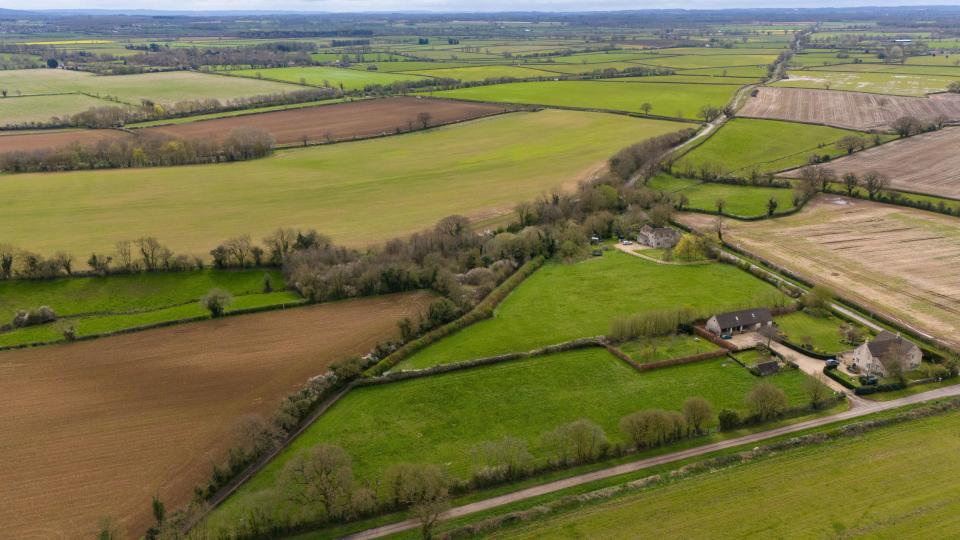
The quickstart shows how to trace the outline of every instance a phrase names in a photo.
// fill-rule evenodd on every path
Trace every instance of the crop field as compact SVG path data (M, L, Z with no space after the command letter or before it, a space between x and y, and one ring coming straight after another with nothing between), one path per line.
M858 175L871 170L881 171L889 177L892 188L914 192L960 199L960 156L956 150L960 144L960 128L946 128L935 132L923 134L891 142L880 148L872 149L833 161L829 164L829 168L839 175L852 172ZM797 176L799 172L792 172L787 176Z
M906 64L854 64L814 68L810 71L815 77L818 72L857 72L886 74L890 73L915 76L933 76L937 78L941 76L946 76L951 78L960 77L960 68L952 65L930 64L917 64L910 63ZM944 91L944 87L936 91ZM955 58L960 59L960 54Z
M129 136L125 132L118 130L103 130L63 130L20 132L0 132L0 153L19 151L31 151L40 149L61 147L76 143L90 144L105 140L117 140Z
M778 87L817 88L907 96L924 96L931 93L945 91L950 82L960 80L960 77L922 75L911 75L900 73L888 73L837 71L820 70L816 71L788 71L789 78L773 83Z
M7 323L12 319L16 310L49 306L60 318L54 323L0 333L0 346L64 340L63 329L73 326L78 336L101 334L143 325L208 316L208 311L199 304L199 299L213 288L222 288L235 297L226 312L270 306L293 305L305 302L297 294L284 291L283 275L277 271L249 270L218 271L211 270L161 273L125 274L103 277L83 277L38 281L0 281L0 321ZM269 275L273 292L264 292L264 275Z
M815 316L803 311L796 312L776 317L775 322L779 329L791 343L803 346L812 345L815 351L826 354L831 354L853 349L854 345L841 341L840 328L846 322L834 316ZM865 331L864 336L870 336Z
M725 201L724 213L744 217L764 216L768 213L768 201L773 197L778 203L776 212L780 213L791 210L794 206L793 199L793 190L789 189L773 187L746 186L716 183L705 183L695 179L679 178L666 174L659 174L648 181L647 186L652 189L670 194L675 201L681 193L688 198L687 208L716 211L717 207L716 202L720 199Z
M400 364L399 369L413 369L512 352L522 352L574 339L608 334L613 319L645 311L690 306L704 314L751 305L771 305L785 298L775 288L730 265L714 264L691 266L671 266L654 263L612 250L604 255L573 264L551 263L542 268L518 287L497 307L494 317L472 325L418 352ZM598 283L613 284L608 287L599 287Z
M541 194L546 190L569 187L601 170L612 153L630 143L684 128L684 124L597 113L552 110L504 115L401 136L279 152L276 156L253 161L184 167L15 175L0 182L0 198L16 198L17 208L0 213L1 239L43 254L66 248L77 255L112 248L116 241L154 234L177 253L205 254L223 239L242 233L259 239L280 226L312 227L347 245L363 246L431 226L445 216L457 213L481 220L511 212L515 203Z
M183 71L112 76L99 76L85 72L62 70L14 70L0 72L0 87L8 88L13 94L21 90L24 95L35 94L75 93L101 97L111 96L125 103L139 105L143 98L166 104L184 100L203 99L213 99L226 100L257 95L288 92L298 90L297 86L268 81L241 79L225 79L218 75ZM65 113L54 108L48 112L47 117ZM97 100L98 107L110 103Z
M756 97L752 97L739 112L740 116L822 124L864 131L875 129L889 129L889 124L902 116L909 115L928 122L940 116L955 120L960 119L960 96L942 95L926 98L891 96L854 92L762 87Z
M703 143L682 157L675 165L679 168L691 167L698 169L705 165L717 167L725 173L744 176L746 172L755 169L761 172L773 172L806 164L811 155L836 157L847 153L835 147L837 141L847 135L858 135L866 138L865 134L831 127L760 119L738 118L728 122Z
M0 99L0 127L7 127L47 122L56 116L67 116L85 111L93 107L114 106L119 104L81 94L61 94L55 95L12 97Z
M306 140L311 142L345 140L394 133L399 130L421 129L418 114L427 112L430 116L429 125L437 126L504 112L505 107L489 104L457 102L453 101L405 97L393 97L258 114L148 128L147 132L156 132L186 138L197 138L209 140L222 140L229 136L233 129L243 126L259 127L271 133L280 145L302 144Z
M129 531L142 531L149 525L150 497L157 492L170 507L188 502L194 486L208 479L212 465L223 461L225 451L234 444L238 419L248 414L271 415L280 400L337 359L367 352L376 342L395 332L397 319L423 311L433 296L423 292L320 305L285 311L234 317L66 345L0 353L0 403L5 442L0 448L0 473L6 487L0 494L0 518L6 534L19 538L92 537L99 518L112 514Z
M747 66L766 66L776 61L777 55L750 54L748 55L682 55L659 58L647 58L638 61L645 64L680 69L715 68Z
M389 73L381 73L377 71L363 71L351 69L332 67L283 67L279 68L236 70L231 70L230 74L242 80L257 79L261 78L298 84L302 83L307 85L337 87L342 86L346 90L362 89L367 86L378 85L388 85L395 82L420 80L424 78L412 75Z
M657 537L694 538L794 537L802 530L802 536L814 538L857 537L902 538L920 536L952 537L960 531L960 485L942 480L943 469L960 465L960 415L954 413L883 428L866 434L784 452L593 505L507 529L490 536L498 539L571 538L611 539L645 537L655 527ZM851 494L840 502L824 494L824 486L848 486ZM851 464L861 463L868 459L870 474Z
M514 83L458 89L431 93L432 96L481 101L602 109L631 112L640 112L640 106L646 101L652 105L651 114L691 119L696 118L701 106L708 105L722 107L731 99L740 85L714 85L669 83L653 84L634 84L629 82L569 81L545 81L541 82Z
M821 283L864 305L877 309L915 325L953 344L960 343L960 282L955 269L960 250L960 233L953 218L924 211L832 196L821 196L799 213L781 219L758 222L728 222L725 239L791 270L816 283ZM707 229L712 227L710 220L700 216L682 216L682 222Z
M215 511L210 524L230 524L254 504L275 500L272 490L279 472L293 455L321 442L341 445L352 458L355 472L362 479L376 480L391 464L407 462L444 464L459 479L470 476L471 448L480 443L510 436L526 440L534 457L543 462L547 453L538 442L541 434L565 423L584 418L601 425L611 440L622 440L617 424L621 416L646 408L678 409L689 396L702 396L719 408L744 409L743 397L759 380L730 359L719 359L639 373L601 348L594 348L557 354L384 385L356 389L343 398L262 471ZM802 385L806 375L792 370L765 379L784 389L793 405L805 402ZM274 508L281 511L285 505L281 502Z

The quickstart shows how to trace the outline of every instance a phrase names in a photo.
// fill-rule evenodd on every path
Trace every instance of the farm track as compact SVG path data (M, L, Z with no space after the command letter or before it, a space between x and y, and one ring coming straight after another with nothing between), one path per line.
M859 406L843 412L744 436L628 463L555 481L499 496L452 508L441 516L442 520L453 519L590 483L644 470L651 467L667 464L745 445L758 443L773 438L791 434L906 406L960 395L960 385L954 385L884 402L864 402ZM419 527L419 520L411 519L344 536L344 540L369 540L399 533Z
M757 96L749 100L740 112L739 116L802 122L865 131L873 129L888 130L892 122L901 116L910 115L928 123L941 115L952 121L960 121L960 96L940 96L927 98L873 94L857 92L775 87L760 87Z
M0 353L0 421L4 426L4 437L0 445L0 476L6 485L0 496L0 523L4 524L3 536L30 539L89 537L106 510L111 513L131 536L137 536L148 526L150 497L157 492L170 509L189 501L194 487L208 479L213 465L223 462L226 450L236 442L236 421L248 414L271 415L280 400L338 359L367 352L373 345L396 331L396 321L424 310L433 297L425 293L410 293L228 318L58 346Z

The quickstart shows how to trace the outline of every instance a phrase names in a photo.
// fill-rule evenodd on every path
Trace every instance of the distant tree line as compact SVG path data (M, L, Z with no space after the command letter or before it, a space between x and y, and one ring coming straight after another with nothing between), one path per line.
M156 166L168 166L254 159L268 155L273 152L274 139L270 133L260 128L246 126L234 129L224 141L200 139L186 139L163 134L137 131L128 137L100 141L90 144L76 142L65 147L15 151L0 154L0 172L45 172L109 168L134 168Z
M312 42L274 42L245 47L219 48L215 47L209 48L171 48L166 46L124 58L123 62L127 64L156 67L171 67L197 70L207 66L243 66L255 69L304 65L311 65L316 63L310 56L310 52L316 52L317 46Z

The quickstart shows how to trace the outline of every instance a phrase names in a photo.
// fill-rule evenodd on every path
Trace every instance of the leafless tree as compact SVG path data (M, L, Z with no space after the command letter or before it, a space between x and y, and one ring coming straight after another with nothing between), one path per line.
M323 509L326 517L332 519L339 517L347 510L354 485L351 459L341 447L328 444L319 444L294 456L285 466L280 476L279 485L285 497L292 502L304 506L312 506L317 505Z
M889 178L885 175L876 171L869 171L863 175L862 182L871 200L876 198L881 192L889 187L890 183Z

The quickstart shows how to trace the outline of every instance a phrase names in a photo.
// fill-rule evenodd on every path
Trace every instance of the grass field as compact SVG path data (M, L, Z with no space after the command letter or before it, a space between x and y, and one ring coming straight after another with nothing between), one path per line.
M768 202L772 197L778 201L777 212L784 212L793 209L793 190L784 188L748 186L714 183L705 183L698 180L676 177L662 173L648 180L647 186L654 190L670 193L676 201L682 193L688 198L687 208L717 211L716 201L722 198L725 202L724 213L730 215L749 217L766 215L768 210Z
M232 80L216 75L182 71L113 76L99 76L85 72L62 70L14 70L0 72L0 87L8 88L13 95L19 90L25 94L70 93L83 93L101 97L112 96L126 103L139 105L142 99L148 99L160 103L172 103L177 101L210 98L224 100L256 95L288 92L298 90L297 86L273 82L244 79ZM47 116L57 114L52 109Z
M774 62L777 58L776 54L769 55L757 54L749 55L684 55L661 58L648 58L637 61L644 64L681 69L716 68L747 66L765 66Z
M709 341L687 334L676 334L657 337L631 341L620 345L617 347L635 361L642 364L683 357L720 350L720 347Z
M674 538L808 537L813 538L857 537L900 538L920 536L953 537L960 531L960 485L942 481L942 471L960 465L960 415L954 413L880 429L866 434L776 454L752 462L674 482L659 487L495 533L492 538L590 538L609 539L646 537L656 522L656 536ZM848 494L840 501L824 492L834 493L835 488ZM868 459L869 474L858 465Z
M639 112L642 104L647 101L653 106L651 114L695 119L701 106L708 105L722 107L731 99L738 89L739 85L714 85L666 83L656 84L636 84L624 82L570 81L545 81L543 82L515 83L459 89L432 93L435 97L446 97L472 100L571 107L593 108L633 112Z
M0 422L3 426L4 444L0 445L0 473L6 489L0 490L0 520L4 525L4 535L15 538L90 538L96 536L98 519L110 515L134 538L150 525L150 498L156 493L170 509L190 502L194 487L210 478L212 465L224 462L226 452L239 439L238 420L251 413L269 419L282 399L338 359L367 353L378 341L394 337L399 319L418 315L435 297L427 293L410 293L317 305L298 309L227 318L83 342L34 349L0 352Z
M511 436L525 439L537 460L547 457L538 440L541 434L563 424L583 417L599 424L613 441L623 440L617 425L620 417L637 410L653 407L678 410L686 398L697 394L709 400L717 410L723 407L743 409L743 397L758 380L734 362L722 359L656 370L640 374L601 348L569 352L352 391L213 514L212 524L233 522L249 504L271 498L269 493L280 471L292 455L321 442L341 445L351 456L358 477L376 480L391 463L409 462L444 464L456 477L467 478L471 467L470 448L481 442ZM805 375L793 370L767 379L785 390L794 405L805 402L802 386Z
M689 305L704 313L755 304L768 305L783 297L775 288L730 265L718 264L687 266L662 265L611 250L603 256L572 264L549 263L520 285L497 309L494 318L482 321L428 347L401 363L400 369L419 368L511 352L521 352L573 339L608 334L613 319L648 310L673 308Z
M185 167L15 175L0 181L0 198L19 201L16 209L0 213L1 239L44 254L64 248L85 259L92 250L110 251L116 241L154 234L175 251L203 255L224 238L248 233L257 240L280 226L313 227L339 241L358 247L424 228L455 212L481 220L512 211L515 202L535 197L547 190L571 185L605 166L606 159L624 145L685 127L680 124L605 114L564 111L543 111L505 115L394 137L287 151L256 161Z
M468 82L477 81L494 78L511 78L524 79L550 76L550 74L536 69L530 69L521 66L503 65L494 65L490 66L479 66L444 69L430 69L419 71L408 71L403 74L440 78L450 78Z
M742 177L753 168L761 172L773 172L806 164L811 155L838 157L847 153L835 147L836 142L846 135L860 136L869 142L871 137L863 133L830 127L771 120L738 118L727 122L711 137L681 158L675 165L682 170L688 166L697 169L704 165L716 166L724 173Z
M303 304L304 300L294 293L285 291L282 275L277 270L224 271L208 270L200 272L161 273L118 275L108 277L59 279L50 281L20 281L0 282L0 321L9 322L17 309L30 309L45 305L51 307L58 314L58 321L46 325L24 328L0 333L0 347L64 340L63 331L72 326L80 337L166 322L209 316L209 312L199 304L199 299L214 287L229 291L235 297L226 312L274 306ZM264 274L269 274L274 292L263 292Z
M813 71L788 71L789 79L774 82L774 86L804 88L826 88L829 84L829 89L907 96L923 96L930 93L945 91L950 82L960 80L960 74L956 77L924 75L912 75L895 73L847 72L821 70Z
M777 317L775 321L779 329L791 343L802 346L812 345L814 351L826 354L831 354L849 350L855 346L841 341L840 328L846 322L832 316L822 317L814 316L802 311L792 313ZM870 336L865 332L864 337Z
M422 80L422 78L414 75L399 74L331 67L285 67L281 68L234 70L228 73L236 76L245 78L262 78L300 84L301 80L307 85L338 87L342 85L345 90L356 90L372 85L388 85L396 82Z
M13 126L37 122L42 123L50 121L53 116L62 117L82 112L94 107L115 106L124 106L124 105L80 94L62 94L56 95L13 97L0 99L0 127Z

